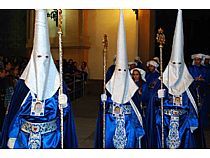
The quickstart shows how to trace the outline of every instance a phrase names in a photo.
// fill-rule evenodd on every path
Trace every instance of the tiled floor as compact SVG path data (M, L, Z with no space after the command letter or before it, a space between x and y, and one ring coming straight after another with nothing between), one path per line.
M75 119L77 135L78 138L78 142L79 148L93 148L94 146L94 138L95 132L96 120L93 118L88 118L76 117Z
M102 90L102 88L101 81L91 81L87 83L86 87L86 91L85 96L76 100L72 101L74 117L75 121L77 134L79 146L79 148L93 148L94 146L94 141L96 122L97 117L99 102L100 104L100 90Z

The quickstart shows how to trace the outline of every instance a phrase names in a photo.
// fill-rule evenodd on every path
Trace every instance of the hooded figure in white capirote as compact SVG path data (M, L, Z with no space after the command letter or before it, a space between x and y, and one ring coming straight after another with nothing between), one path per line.
M47 16L47 10L35 10L35 21L34 40L32 54L29 62L16 86L14 94L10 103L4 123L4 129L2 132L2 140L1 144L3 148L40 149L61 148L60 112L59 107L58 96L60 83L59 78L59 74L55 66L50 50L49 34ZM76 133L70 100L62 107L64 107L64 148L77 148L77 142ZM64 93L67 92L65 85L64 87Z
M177 148L196 148L197 146L194 132L198 127L198 113L197 106L190 90L190 87L193 81L193 79L188 70L185 64L184 59L184 38L183 29L182 14L182 10L178 10L176 25L174 33L172 49L171 56L170 60L163 74L163 79L164 89L160 89L160 81L156 84L151 95L150 101L147 107L147 111L146 124L147 128L148 148L162 148L162 138L161 140L162 132L161 134L162 129L160 103L160 98L164 98L163 108L164 118L163 116L164 128L164 148L174 149Z
M30 60L28 64L20 78L24 80L27 86L33 93L37 95L37 99L40 100L48 99L54 95L58 89L60 84L59 78L59 74L54 63L50 50L49 35L47 19L45 13L45 11L39 11L39 16L37 13L35 27L34 39L33 48ZM47 20L42 20L42 19L46 19Z
M177 21L175 30L174 35L172 49L171 57L169 62L163 74L163 82L165 86L169 89L169 93L173 95L179 95L181 94L188 89L188 88L193 81L193 79L188 70L184 61L184 51L183 53L184 43L183 27L182 18L182 11L180 10L177 17Z
M119 104L123 104L129 101L134 94L138 87L137 87L133 81L128 68L127 52L126 43L126 36L124 28L124 20L123 13L121 10L120 15L120 21L118 31L117 50L116 64L114 72L111 78L106 85L106 88L112 96L112 100Z
M116 65L114 71L110 80L106 83L107 97L104 93L100 99L106 104L106 127L105 131L106 133L105 144L105 148L121 148L119 149L128 148L141 148L142 142L141 138L144 136L144 131L143 127L142 118L138 108L136 107L138 106L135 100L135 93L137 93L138 87L134 82L129 71L128 64L126 46L126 37L124 23L123 11L120 9L120 18L118 31L117 50ZM102 148L103 136L103 130L102 126L103 120L102 114L103 116L103 103L100 107L99 116L97 122L97 126L95 142L95 148Z

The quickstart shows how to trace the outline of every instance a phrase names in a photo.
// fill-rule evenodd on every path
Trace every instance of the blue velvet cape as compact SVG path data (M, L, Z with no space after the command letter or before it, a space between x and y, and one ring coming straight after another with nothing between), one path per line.
M37 122L41 123L55 119L57 120L56 124L57 124L58 129L52 133L48 134L42 136L41 148L61 148L60 143L60 114L58 104L58 92L52 97L46 100L45 105L45 116L41 117L34 116L34 117L30 116L31 102L32 98L30 94L25 102L21 107L22 103L29 91L28 87L25 85L24 81L20 79L17 84L12 98L9 106L8 113L5 118L3 126L2 137L2 143L1 141L2 148L8 148L7 144L10 137L17 136L17 140L14 145L14 148L29 148L27 146L29 134L24 132L20 130L20 123L22 119L29 121ZM72 108L69 98L68 100L68 106L64 110L64 148L77 148L78 146L74 121L72 112ZM64 93L67 94L67 91L64 85Z

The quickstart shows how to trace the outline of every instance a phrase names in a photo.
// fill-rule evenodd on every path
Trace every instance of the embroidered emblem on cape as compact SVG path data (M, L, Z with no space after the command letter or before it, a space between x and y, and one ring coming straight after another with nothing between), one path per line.
M173 105L176 106L182 106L182 96L181 95L177 96L173 95Z
M32 99L31 113L29 114L32 116L44 116L44 113L45 101L39 101L35 99Z
M33 132L33 130L30 134L28 144L28 148L31 149L40 149L41 145L41 136L40 132Z
M179 117L175 116L177 115L172 115L171 117L169 131L168 137L166 139L166 144L169 149L175 149L179 147L181 142L180 138L179 137L179 130L178 132L179 124Z
M113 104L113 109L112 113L114 117L121 117L123 113L123 111L119 104Z
M116 123L117 125L116 126L115 133L113 137L113 143L115 148L120 149L124 149L126 145L127 141L126 133L125 128L125 118L123 117L117 117L116 119Z
M116 119L116 126L115 133L113 137L113 143L115 148L118 149L124 149L126 145L127 141L126 133L125 128L125 115L127 114L131 114L131 106L129 105L122 105L115 103L111 105L109 110Z

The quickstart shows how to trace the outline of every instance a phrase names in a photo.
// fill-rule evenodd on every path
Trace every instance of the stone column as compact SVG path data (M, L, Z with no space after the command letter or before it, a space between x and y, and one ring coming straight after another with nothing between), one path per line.
M151 58L154 57L155 52L155 40L156 36L155 29L155 11L153 10L138 10L138 54L143 62L144 63Z

